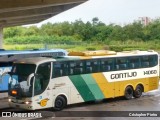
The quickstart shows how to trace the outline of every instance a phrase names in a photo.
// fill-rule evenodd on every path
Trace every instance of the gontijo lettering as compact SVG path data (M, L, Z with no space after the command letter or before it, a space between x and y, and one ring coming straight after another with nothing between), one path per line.
M129 72L131 73L127 72L125 73L123 73L111 74L111 79L116 79L127 78L136 77L137 76L137 72Z

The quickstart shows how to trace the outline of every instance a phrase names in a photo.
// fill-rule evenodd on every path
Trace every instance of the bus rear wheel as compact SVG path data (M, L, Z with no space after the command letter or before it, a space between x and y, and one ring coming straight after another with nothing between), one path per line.
M137 98L141 97L143 90L142 86L138 85L137 86L134 92L133 96L136 98Z
M54 109L58 111L62 110L66 105L67 103L66 99L62 96L58 96L55 101L55 104Z
M124 95L127 100L128 100L132 99L133 95L133 90L131 86L127 86L125 90L125 94Z

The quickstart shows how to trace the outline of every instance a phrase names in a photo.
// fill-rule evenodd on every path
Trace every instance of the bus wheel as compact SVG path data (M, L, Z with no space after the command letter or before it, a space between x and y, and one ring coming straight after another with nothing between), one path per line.
M55 101L55 105L54 109L58 111L62 110L66 105L67 101L66 100L63 96L58 96Z
M140 85L137 85L137 86L134 92L133 96L136 98L137 98L141 97L143 89Z
M124 95L127 100L128 100L132 99L133 95L133 90L131 86L127 86L125 90L125 95Z

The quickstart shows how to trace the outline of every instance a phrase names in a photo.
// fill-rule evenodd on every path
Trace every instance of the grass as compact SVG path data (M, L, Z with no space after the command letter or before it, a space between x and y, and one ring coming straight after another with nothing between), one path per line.
M99 46L93 45L95 44L87 45L89 44L78 45L74 45L58 44L56 45L52 44L48 45L40 44L17 44L15 45L6 45L2 46L5 48L3 49L10 50L24 50L28 49L26 50L31 49L42 49L46 47L46 45L48 49L65 49L69 51L81 51L93 49L92 50L102 49L100 45Z
M81 42L83 43L68 45L70 44L47 44L49 45L39 44L21 44L7 45L9 44L2 46L7 50L18 50L35 49L42 49L46 47L47 46L48 49L64 49L70 51L79 51L94 50L98 50L106 48L110 48L108 49L116 51L121 51L138 50L153 50L160 51L160 43L150 42L136 42L130 41L124 42L116 41L115 41L108 42L95 42L89 43Z

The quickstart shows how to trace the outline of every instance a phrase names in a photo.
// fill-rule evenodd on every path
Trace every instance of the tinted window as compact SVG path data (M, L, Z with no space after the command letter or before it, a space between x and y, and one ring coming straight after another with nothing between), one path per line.
M129 60L129 68L132 69L139 68L140 66L140 58L138 57L130 57Z
M59 77L68 75L68 66L67 62L53 62L53 67L52 74L52 78L55 77Z
M87 61L90 62L90 66L92 67L92 73L99 72L99 68L100 64L99 66L99 60L97 59L98 60L93 60ZM89 63L87 63L87 64L88 64Z
M115 69L118 70L124 70L128 68L128 65L127 58L117 58L116 60Z
M141 67L145 67L143 68L148 67L149 67L149 56L142 56L141 59Z
M45 80L51 79L50 78L51 64L52 63L44 63L39 65L37 70L37 74L39 74L44 77L42 78Z
M158 56L156 55L152 55L150 56L149 57L149 66L152 67L158 64Z
M109 59L111 58L107 59L102 59L101 62L101 70L102 72L106 71L110 71L113 70L114 59Z
M84 65L83 61L74 61L69 63L70 67L69 74L72 75L83 74L84 72L84 67L83 69Z
M18 74L20 76L28 76L32 73L36 73L35 72L36 65L32 64L19 64L17 63L13 65L12 69L12 73L14 74Z
M110 58L102 58L90 60L78 60L66 62L54 62L53 65L53 72L52 77L58 77L70 75L86 74L90 73L103 72L109 71L120 70L135 69L143 67L150 67L155 66L158 62L158 56L156 55L153 55L149 56L132 56L128 57Z
M40 64L37 69L37 72L36 72L38 76L35 77L34 92L35 95L41 94L47 87L50 79L51 67L51 63L42 63L44 64Z
M92 73L92 69L93 69L91 65L91 62L90 61L86 61L86 73Z
M151 55L147 56L142 56L141 59L141 63L142 67L152 67L156 65L157 65L158 61L157 62L158 58L157 55Z

